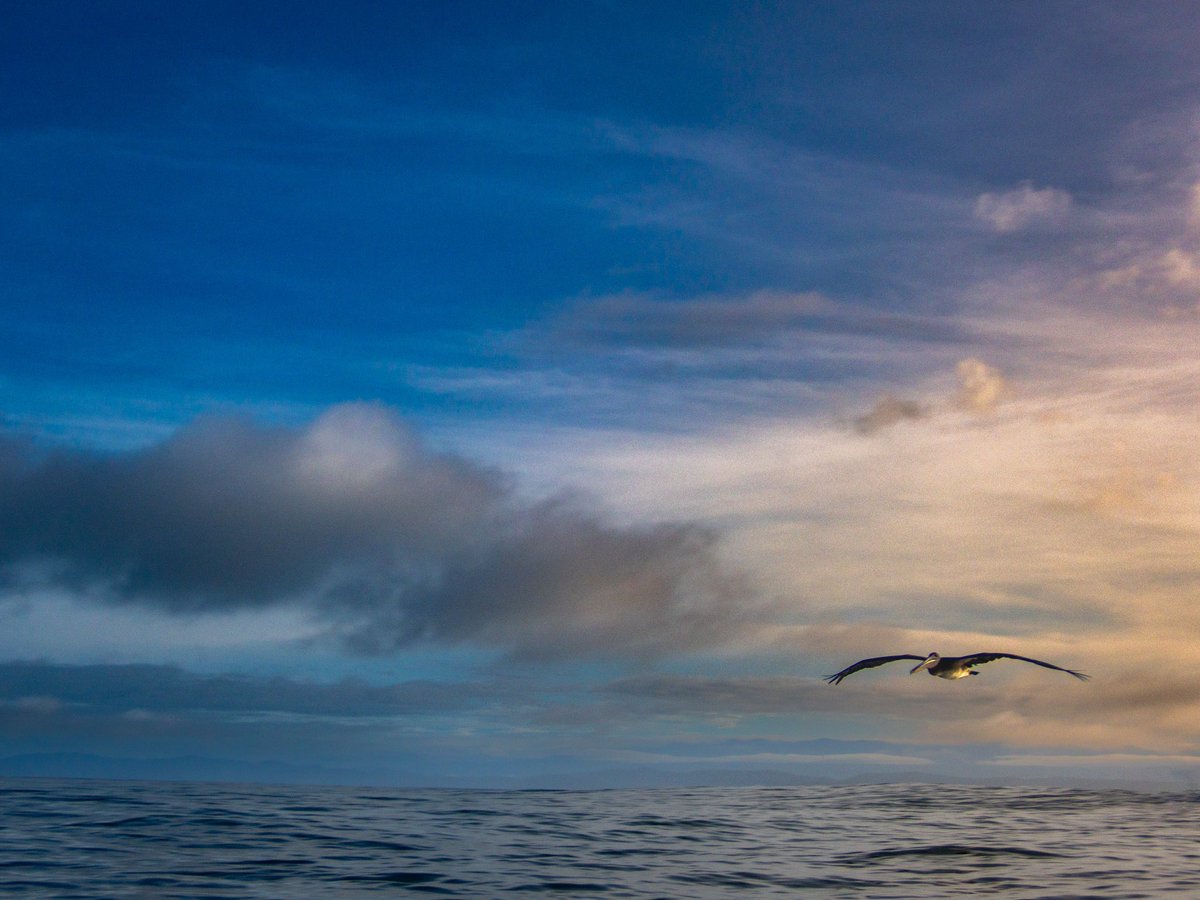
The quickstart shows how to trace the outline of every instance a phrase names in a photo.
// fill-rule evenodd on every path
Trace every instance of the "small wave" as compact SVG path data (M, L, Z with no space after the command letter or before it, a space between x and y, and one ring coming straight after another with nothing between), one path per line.
M673 829L715 829L730 828L733 823L717 819L691 818L674 819L648 815L644 815L633 819L628 823L633 826L640 826Z
M853 889L858 890L884 887L887 883L839 876L822 876L803 878L776 876L765 873L736 871L731 873L709 872L668 875L669 880L685 884L741 890L769 887L780 887L790 890L821 889Z
M70 891L79 891L84 885L75 883L65 882L24 880L5 880L4 887L6 892L20 890L55 891L61 892Z
M445 876L439 873L416 871L408 871L404 872L392 872L356 875L347 875L339 876L337 880L351 882L402 885L411 885L422 884L442 880Z
M190 820L189 824L193 827L223 832L225 831L239 829L243 830L247 829L256 830L260 824L244 817L237 817L209 815L196 817Z
M344 847L365 850L381 850L395 852L423 852L426 848L416 845L398 842L374 839L350 839L340 841L340 845Z
M85 828L128 828L147 829L170 825L173 821L173 817L160 815L148 814L149 815L132 816L119 819L105 820L88 820L69 823L68 827Z
M555 881L548 881L539 883L519 885L510 889L511 891L530 892L603 892L611 889L611 885L588 882Z
M39 860L35 861L27 860L4 860L0 862L0 870L17 869L57 869L64 868L68 869L79 868L81 864L46 860Z
M64 795L54 794L56 802L66 804L84 804L90 806L151 806L156 805L155 801L135 797L100 794L68 794Z
M1194 794L1139 797L1117 792L891 786L633 791L601 793L430 791L417 795L398 791L224 786L156 785L153 792L132 784L64 781L44 783L56 789L0 798L0 825L6 840L0 855L0 891L31 896L295 896L411 893L471 898L517 893L638 898L816 893L826 896L910 896L915 882L931 896L1017 893L1021 896L1128 896L1131 883L1145 896L1197 896L1200 820ZM117 798L153 798L154 803L112 803Z
M959 856L991 857L1008 855L1029 858L1061 858L1064 854L1021 847L1000 847L981 845L949 844L941 844L907 848L889 849L852 854L841 857L841 861L847 864L866 863L882 860L911 857L936 857Z

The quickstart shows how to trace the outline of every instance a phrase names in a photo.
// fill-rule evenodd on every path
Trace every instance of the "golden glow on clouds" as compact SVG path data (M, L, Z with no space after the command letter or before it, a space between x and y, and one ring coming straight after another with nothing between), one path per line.
M960 383L960 402L963 408L978 413L986 413L992 411L1006 396L1010 390L1009 386L998 370L977 359L969 358L961 361L955 366Z
M912 713L923 722L931 690L947 713L928 723L929 740L1187 751L1200 737L1200 425L1200 316L1181 314L1200 292L1200 256L1176 246L1138 251L1125 260L1123 282L1101 266L1095 276L1056 284L1028 275L984 287L964 305L960 322L980 340L956 364L881 386L850 415L782 418L735 430L716 427L682 436L621 435L583 455L573 449L574 475L629 518L699 518L726 528L730 558L758 575L782 610L743 649L794 650L799 670L815 675L860 656L897 652L1008 650L1057 662L1093 674L1090 684L1048 683L1045 671L994 663L968 685L919 684L874 672L870 690L896 702L916 690ZM1195 215L1200 188L1188 195Z

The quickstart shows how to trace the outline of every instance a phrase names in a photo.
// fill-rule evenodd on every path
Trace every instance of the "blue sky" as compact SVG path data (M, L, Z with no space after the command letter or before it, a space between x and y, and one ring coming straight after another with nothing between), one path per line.
M798 775L950 771L968 777L1189 777L1200 762L1200 707L1195 700L1200 472L1196 458L1200 320L1200 9L1189 4L1049 3L290 4L113 2L15 3L1 38L0 174L3 190L0 362L0 756L83 753L116 760L203 757L299 777L506 784L559 775L585 784L767 770ZM878 669L832 689L819 678L864 655L1021 652L1093 673L1089 685L1012 663L955 684ZM1163 653L1176 663L1167 673L1145 666Z

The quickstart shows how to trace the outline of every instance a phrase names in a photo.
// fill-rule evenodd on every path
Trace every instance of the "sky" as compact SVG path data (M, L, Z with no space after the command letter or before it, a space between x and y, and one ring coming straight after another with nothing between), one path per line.
M16 0L0 38L0 771L496 786L938 778L1023 782L1089 778L1194 784L1200 769L1200 5L1103 2L391 3ZM861 673L834 688L821 679L864 656L1017 652L1091 674L1089 683L1009 660L960 683L909 675L902 663Z

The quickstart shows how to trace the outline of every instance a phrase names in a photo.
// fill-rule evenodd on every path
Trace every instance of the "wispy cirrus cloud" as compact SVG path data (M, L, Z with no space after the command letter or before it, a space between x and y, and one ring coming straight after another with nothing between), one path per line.
M594 349L633 347L692 348L706 350L732 346L751 347L774 341L783 336L819 335L928 344L964 344L972 335L958 323L943 316L887 311L835 301L818 293L788 293L763 291L743 296L694 297L678 300L635 293L580 300L548 322L535 324L531 336Z

